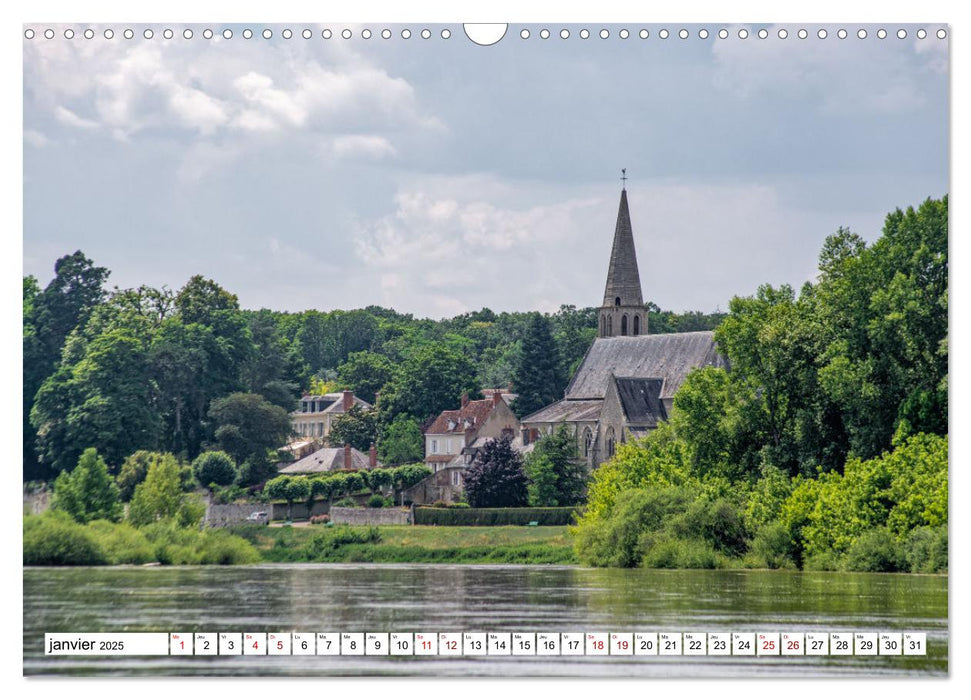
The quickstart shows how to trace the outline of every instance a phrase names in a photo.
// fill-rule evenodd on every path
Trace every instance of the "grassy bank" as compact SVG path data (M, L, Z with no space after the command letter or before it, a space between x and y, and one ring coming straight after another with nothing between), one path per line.
M322 526L271 528L256 526L244 526L233 529L234 533L248 540L256 547L264 561L277 562L468 563L573 564L577 563L572 545L572 538L566 526L436 527L408 526L359 527L341 526L326 528Z

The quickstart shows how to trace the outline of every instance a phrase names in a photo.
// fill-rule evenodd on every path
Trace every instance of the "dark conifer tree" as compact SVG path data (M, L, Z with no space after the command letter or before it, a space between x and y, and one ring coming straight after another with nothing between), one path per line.
M563 390L563 381L560 370L560 359L557 346L553 338L548 319L538 312L534 312L530 316L522 342L522 350L513 377L513 388L518 395L511 407L519 418L536 411L560 398Z

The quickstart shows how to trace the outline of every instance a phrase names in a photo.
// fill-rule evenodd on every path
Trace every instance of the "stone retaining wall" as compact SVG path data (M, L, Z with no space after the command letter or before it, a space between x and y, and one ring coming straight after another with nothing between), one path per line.
M330 511L331 521L337 524L368 525L410 525L413 521L412 510L408 508L356 508L334 507Z

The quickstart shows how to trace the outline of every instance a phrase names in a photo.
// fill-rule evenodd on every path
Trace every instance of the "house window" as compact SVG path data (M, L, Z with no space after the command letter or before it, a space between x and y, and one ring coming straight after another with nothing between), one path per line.
M433 439L431 442L431 453L433 454L437 454L438 452L438 440Z
M633 318L633 335L638 336L640 332L640 325L639 316L635 315Z
M324 423L322 422L318 424L319 436L324 436L325 434L324 427Z
M612 317L608 317L607 320L607 333L608 337L613 335L612 324Z
M621 299L620 297L616 297L615 300L615 306L620 306L621 304Z
M461 474L458 470L454 470L451 474L451 484L454 486L461 486Z
M621 335L626 336L628 333L628 318L626 314L621 318Z
M587 427L584 432L584 458L589 456L592 444L592 433L591 428Z
M446 443L446 454L452 454L452 440L448 439Z
M608 429L606 438L607 442L607 456L610 457L614 456L615 452L615 433L613 427Z

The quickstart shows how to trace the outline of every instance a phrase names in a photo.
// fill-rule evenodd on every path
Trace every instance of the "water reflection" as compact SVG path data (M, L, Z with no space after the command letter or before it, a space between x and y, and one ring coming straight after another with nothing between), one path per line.
M226 567L24 569L24 673L211 675L517 675L664 676L939 674L947 673L947 577L927 576L746 571L667 571L587 569L572 567L397 565L277 565ZM701 657L529 659L416 659L327 657L161 658L148 661L119 658L72 659L43 657L43 632L154 631L291 631L632 631L637 630L760 631L911 630L928 632L928 657L835 657L731 658Z

